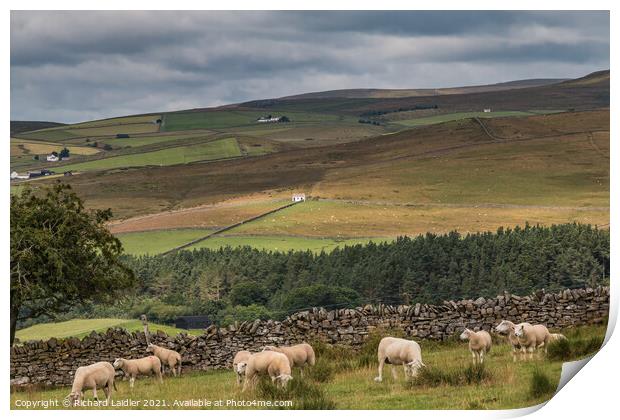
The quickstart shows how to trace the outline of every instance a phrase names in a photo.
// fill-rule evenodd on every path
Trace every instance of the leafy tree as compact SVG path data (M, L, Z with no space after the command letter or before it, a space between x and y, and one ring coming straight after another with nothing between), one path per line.
M247 306L254 303L262 305L266 304L269 299L269 294L266 287L256 282L242 282L234 285L231 289L229 295L230 303L234 306L242 305L243 306Z
M60 159L65 158L70 156L70 152L68 148L64 147L60 152L59 155Z
M44 315L54 317L58 312L65 311L75 305L94 301L103 302L109 300L119 292L132 286L135 280L133 272L118 260L123 250L121 244L105 227L105 222L111 218L111 210L86 211L78 196L72 192L70 186L59 183L37 192L26 186L19 195L11 195L10 219L11 239L10 262L11 276L10 301L10 331L12 344L14 339L17 322L21 319L38 317Z

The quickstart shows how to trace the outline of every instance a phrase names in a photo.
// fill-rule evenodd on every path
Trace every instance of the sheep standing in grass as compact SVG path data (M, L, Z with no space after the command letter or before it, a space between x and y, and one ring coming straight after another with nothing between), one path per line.
M546 355L547 351L547 346L551 338L551 336L545 325L532 325L528 323L522 323L517 325L516 325L514 334L519 341L524 359L525 357L525 353L528 352L530 360L532 360L534 351L543 347Z
M103 388L108 403L110 402L113 386L116 391L116 386L114 382L115 376L115 368L108 362L98 362L90 365L77 368L75 373L71 391L68 397L73 406L82 399L84 389L92 389L94 399L98 400L97 393L97 388Z
M421 355L421 348L417 342L393 337L385 337L380 342L378 348L378 357L379 365L378 370L379 376L375 378L375 382L382 382L382 375L383 367L386 362L392 365L392 376L397 380L397 374L394 366L399 365L403 365L405 374L405 377L415 377L418 369L424 366Z
M512 321L502 320L500 324L495 327L496 332L503 335L507 335L508 342L512 345L513 362L516 362L517 358L517 354L520 350L521 346L519 341L515 334L516 323L515 325Z
M313 366L315 365L315 353L312 347L307 342L293 346L283 347L265 346L263 350L278 352L284 354L289 360L291 368L295 367L299 367L301 376L303 377L303 370L306 365Z
M162 364L162 368L167 365L172 371L174 376L177 376L177 372L176 368L178 364L178 375L182 374L181 373L181 356L178 352L159 346L150 343L147 347L147 352L151 352L157 357L158 357Z
M282 387L286 387L287 383L292 379L291 372L291 366L288 358L282 353L267 350L250 355L247 362L240 362L238 366L245 370L245 379L243 387L244 392L248 386L254 387L258 376L262 374L268 374L272 381Z
M484 359L484 355L490 351L492 343L492 339L490 335L487 331L483 330L476 332L466 328L460 336L460 340L469 340L469 350L471 351L474 364L483 363Z
M112 366L117 369L121 369L124 373L130 377L130 388L134 387L135 378L139 375L149 375L153 374L158 379L160 383L163 383L161 368L161 363L160 359L154 356L148 356L140 359L131 359L117 358Z
M233 369L236 375L237 386L241 384L242 378L245 374L245 370L247 363L247 361L252 354L248 351L240 351L236 353L233 362Z

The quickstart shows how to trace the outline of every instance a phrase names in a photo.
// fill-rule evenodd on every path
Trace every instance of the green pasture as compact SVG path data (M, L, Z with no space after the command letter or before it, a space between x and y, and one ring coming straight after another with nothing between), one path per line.
M396 368L397 378L392 378L389 365L385 366L381 384L374 381L377 374L376 348L381 336L395 332L379 332L370 336L360 351L313 342L318 362L301 377L297 368L293 370L293 379L284 390L276 388L267 380L260 381L257 386L244 392L236 385L233 372L229 370L216 370L187 372L177 378L166 375L162 385L149 378L139 378L131 392L127 381L117 380L118 391L114 392L112 400L117 404L128 397L138 402L137 409L183 409L179 402L191 400L225 401L221 409L239 408L230 401L292 401L292 409L505 409L522 408L540 404L552 398L560 379L562 361L539 355L534 360L513 362L510 347L503 337L494 336L494 345L481 368L472 366L467 344L453 339L442 342L419 340L422 350L422 357L426 366L413 381L405 379L401 368ZM19 408L16 401L58 400L60 404L70 390L69 386L51 389L11 392L11 408ZM568 337L570 343L592 339L602 342L606 327L595 326L563 331ZM85 391L86 401L92 401L92 391ZM158 405L148 405L149 400L159 400Z
M125 253L132 255L156 255L199 238L207 235L213 231L208 229L173 229L169 230L161 230L138 232L125 233L116 235L119 240L121 240Z
M82 171L97 170L104 170L116 168L150 166L165 166L202 161L213 160L237 157L241 155L238 143L235 138L227 138L189 146L174 147L156 151L121 155L117 156L68 165L54 168L55 171L78 170Z
M53 337L57 338L76 337L81 338L88 335L93 331L100 332L104 332L109 328L123 328L129 331L143 331L143 327L141 321L115 318L100 318L96 319L76 319L61 322L37 324L17 331L16 336L21 342L32 340L45 340ZM152 333L161 330L173 336L181 332L188 331L165 325L150 323L149 328ZM190 333L197 334L201 334L202 330L189 330Z
M483 118L505 117L518 116L526 116L533 115L533 112L519 111L493 111L491 112L465 112L442 114L428 117L424 117L412 119L392 121L393 123L411 127L435 124L444 122L476 117ZM389 119L389 114L387 116Z

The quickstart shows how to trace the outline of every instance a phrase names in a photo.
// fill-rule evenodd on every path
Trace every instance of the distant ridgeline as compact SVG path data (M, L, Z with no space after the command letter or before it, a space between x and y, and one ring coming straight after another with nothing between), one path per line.
M127 257L127 262L135 271L141 284L135 294L146 303L133 308L137 315L142 310L152 318L168 322L174 315L209 314L217 323L224 324L231 320L283 318L288 314L312 306L331 308L353 307L360 304L410 304L418 302L437 303L444 300L495 296L504 292L526 295L541 287L552 293L567 288L593 287L608 284L610 257L610 231L579 224L564 224L549 227L527 226L462 236L455 232L441 235L429 234L413 238L402 237L391 243L345 246L329 253L260 251L249 247L232 249L184 251L165 256Z

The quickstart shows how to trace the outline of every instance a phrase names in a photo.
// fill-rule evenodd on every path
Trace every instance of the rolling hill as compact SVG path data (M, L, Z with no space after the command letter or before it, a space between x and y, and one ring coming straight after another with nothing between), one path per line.
M111 227L133 252L162 252L206 233L270 211L289 200L292 192L305 192L311 200L242 225L193 246L249 245L269 249L300 249L327 250L344 243L390 240L396 236L448 231L475 232L528 223L552 224L575 221L609 226L609 70L570 81L536 80L478 87L441 89L429 96L399 96L423 91L378 92L366 90L313 94L251 102L223 107L133 116L41 129L17 135L11 168L18 170L45 168L60 171L74 169L80 172L67 180L92 209L111 207L116 218ZM32 160L33 155L57 146L71 149L71 161L54 163ZM286 116L291 122L267 124L258 122L259 116ZM53 182L42 178L31 185Z

